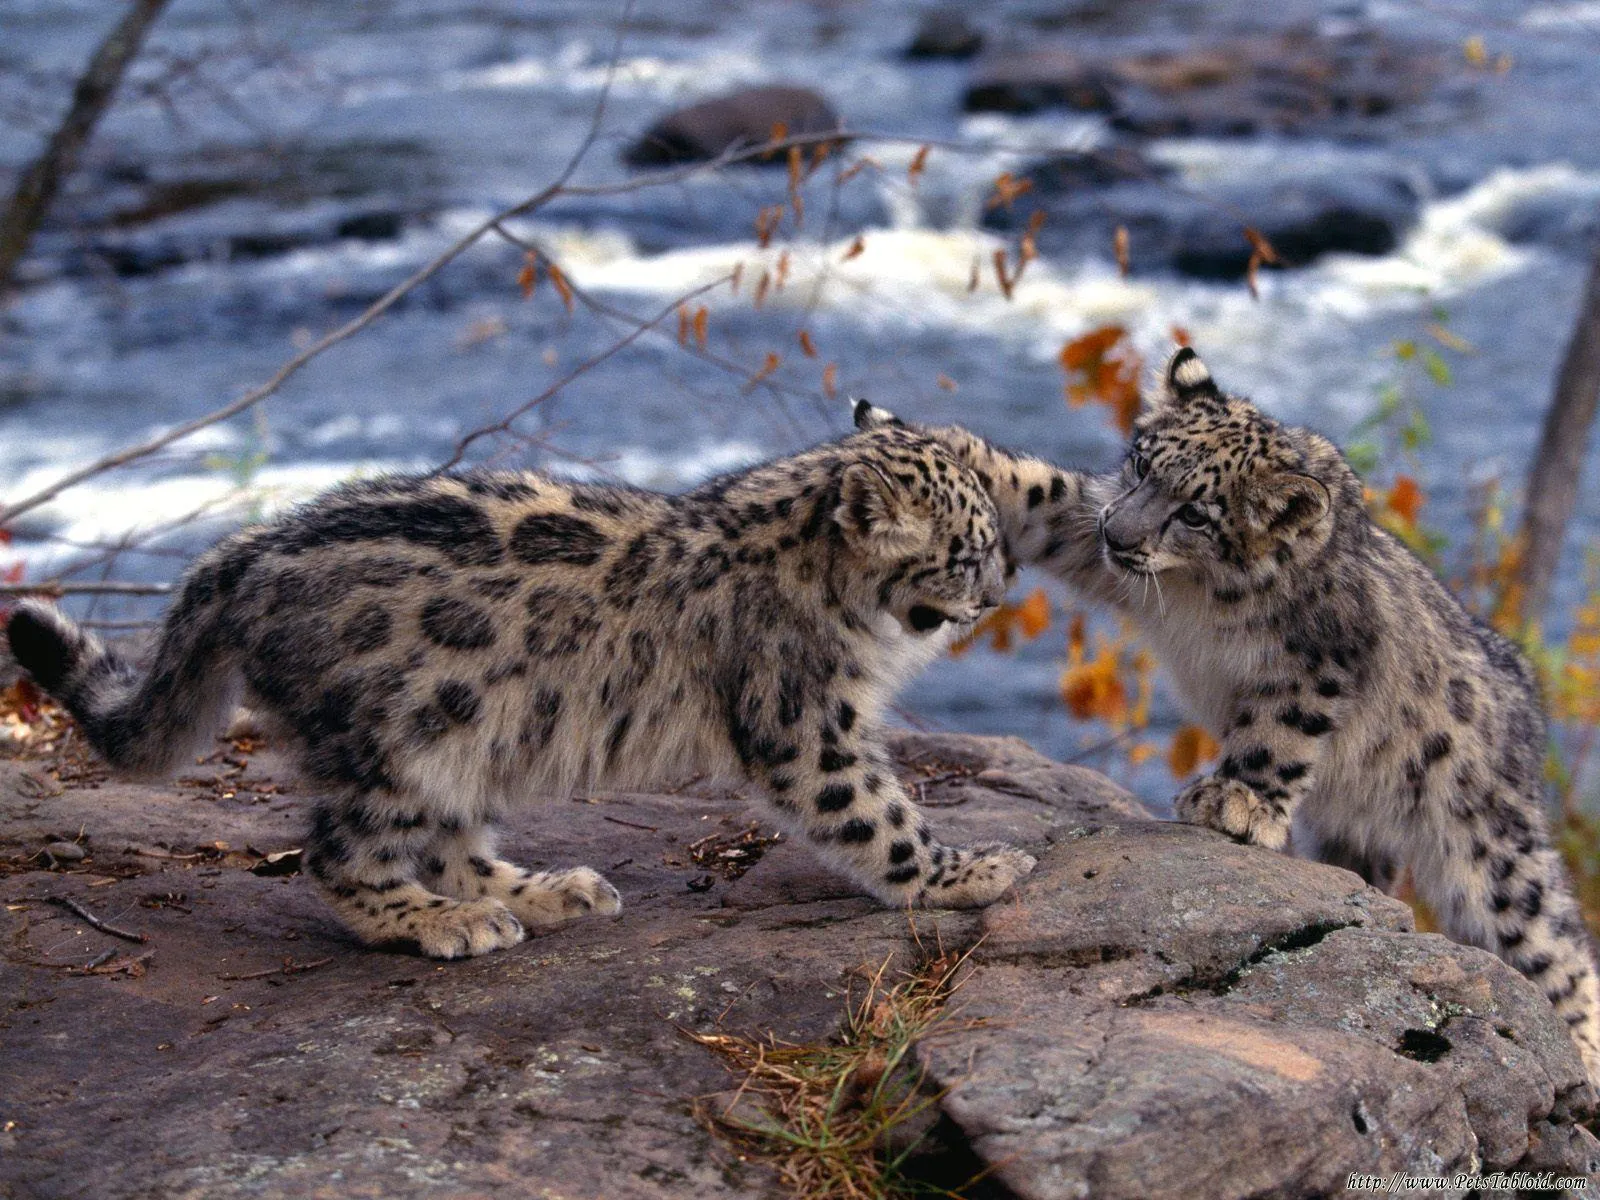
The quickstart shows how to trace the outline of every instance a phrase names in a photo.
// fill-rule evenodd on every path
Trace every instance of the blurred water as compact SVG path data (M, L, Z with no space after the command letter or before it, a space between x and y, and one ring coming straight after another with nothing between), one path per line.
M1423 198L1420 220L1394 252L1264 275L1259 301L1241 287L1159 275L1121 280L1105 246L1037 260L1008 302L991 285L969 295L970 265L1007 243L977 223L992 178L1044 149L1102 144L1109 132L1093 117L970 117L959 112L966 66L901 60L919 6L890 2L643 0L635 6L599 140L577 174L588 185L625 178L616 151L665 110L739 84L783 80L819 87L856 129L905 135L908 141L869 147L877 164L835 193L823 171L807 187L807 227L761 251L752 238L756 211L784 198L784 176L753 173L555 203L520 226L552 246L579 286L641 315L743 261L742 294L709 298L713 351L754 368L774 349L789 396L775 396L681 353L671 338L647 338L578 379L521 426L560 452L499 441L477 447L496 460L607 474L667 489L844 431L846 411L818 397L822 360L838 362L838 387L926 420L954 420L1067 464L1103 466L1118 452L1102 413L1067 410L1054 357L1065 339L1110 320L1126 324L1145 353L1159 357L1173 325L1186 327L1224 384L1338 437L1367 412L1394 371L1386 346L1420 331L1438 307L1476 351L1455 360L1455 386L1427 395L1438 439L1422 456L1436 517L1458 533L1471 486L1492 477L1521 480L1583 278L1582 229L1599 207L1600 9L1567 3L1073 3L1026 0L968 7L992 33L1024 43L1050 33L1090 51L1122 52L1184 37L1301 25L1335 33L1355 22L1433 46L1454 63L1471 35L1513 59L1508 74L1455 72L1464 101L1380 124L1360 143L1288 139L1170 140L1147 148L1185 188L1221 189L1271 173L1403 173ZM354 314L480 219L546 184L580 144L604 82L621 7L584 0L239 4L236 0L178 0L159 27L143 78L179 54L211 61L231 104L182 99L182 124L133 93L113 110L28 268L31 287L0 319L0 496L13 498L106 451L212 408L267 378L298 346ZM152 462L99 479L23 520L12 554L37 578L81 557L80 545L200 511L206 515L163 545L188 550L250 513L229 500L247 459L270 508L356 471L437 464L460 435L537 394L618 337L619 327L566 313L548 288L524 303L513 284L521 252L486 241L361 335L310 365L264 408ZM939 727L1019 734L1055 756L1075 755L1090 735L1064 716L1057 695L1061 628L1007 658L978 653L936 667L908 691L905 707ZM0 163L11 169L32 154L49 115L26 71L71 71L101 33L107 6L94 0L10 0L1 15L0 104L27 93L37 120L0 123ZM1600 515L1590 488L1562 577L1570 600ZM115 578L169 578L175 558L134 552L106 567ZM983 152L935 152L916 189L904 174L921 138L989 146ZM788 284L755 310L750 283L788 249ZM109 273L107 248L173 262L145 273ZM153 197L195 195L210 203L126 219ZM397 237L332 237L350 221L380 221ZM257 255L223 254L233 238L279 237ZM148 615L150 604L99 605L101 617ZM1136 780L1153 797L1171 788L1153 767ZM809 331L823 360L799 353L798 330ZM845 247L864 229L865 252L844 263Z

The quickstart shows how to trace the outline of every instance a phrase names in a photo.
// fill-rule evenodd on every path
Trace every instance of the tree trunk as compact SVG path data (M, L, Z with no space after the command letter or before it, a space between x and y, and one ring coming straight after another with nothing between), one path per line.
M110 103L130 62L138 55L149 30L169 0L134 0L120 22L102 41L76 84L69 109L39 157L24 170L0 220L0 298L9 293L14 272L63 182L74 169L83 148Z
M1521 614L1525 620L1539 622L1547 605L1568 524L1576 504L1581 473L1600 396L1600 250L1597 249L1543 428L1539 448L1530 469L1522 528L1525 596Z

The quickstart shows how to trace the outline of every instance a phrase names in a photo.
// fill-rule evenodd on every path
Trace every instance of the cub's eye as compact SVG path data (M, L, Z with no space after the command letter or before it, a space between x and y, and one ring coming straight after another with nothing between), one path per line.
M1180 508L1176 515L1186 526L1196 529L1205 528L1209 523L1209 518L1203 510L1193 503L1187 503Z
M1150 467L1149 458L1135 451L1131 458L1132 467L1136 479L1142 480L1148 474Z

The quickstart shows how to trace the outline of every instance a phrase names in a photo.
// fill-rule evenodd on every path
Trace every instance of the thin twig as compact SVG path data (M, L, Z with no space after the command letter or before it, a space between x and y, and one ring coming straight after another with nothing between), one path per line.
M659 832L659 828L629 821L623 819L610 816L602 816L603 820L630 828L652 832Z
M248 981L278 975L290 975L303 973L316 969L333 961L333 957L329 956L321 959L299 964L286 960L281 966L242 974L223 974L216 978L225 981Z
M532 399L512 410L495 423L475 429L458 440L450 457L432 473L437 474L450 470L462 461L468 448L478 440L496 433L509 433L513 424L517 419L563 390L581 375L601 364L630 345L645 333L676 313L683 304L731 281L730 272L675 299L612 345L590 357Z
M69 897L61 896L53 896L48 898L51 902L67 909L97 930L120 939L142 944L148 941L147 935L127 931L111 925L103 921L78 902Z
M121 581L73 581L53 580L33 583L0 584L0 595L40 595L55 598L73 594L150 596L170 594L173 585L166 583L140 583Z

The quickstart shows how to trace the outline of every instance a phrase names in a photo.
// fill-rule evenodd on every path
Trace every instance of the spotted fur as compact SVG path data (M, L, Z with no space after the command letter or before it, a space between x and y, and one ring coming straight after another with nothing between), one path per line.
M366 941L410 940L437 958L476 954L518 942L525 927L619 908L617 891L589 868L530 873L495 857L491 832L512 799L584 788L642 785L696 773L741 776L762 784L774 814L884 903L972 907L990 902L1034 865L1031 857L1004 846L943 846L896 777L880 729L893 690L1001 598L1003 587L995 509L983 487L941 443L900 427L862 433L671 496L518 474L386 478L341 487L281 520L226 538L186 575L149 668L138 669L42 604L19 606L7 628L17 659L73 713L98 751L116 766L153 772L171 767L193 736L215 730L239 693L294 734L305 776L329 797L316 804L308 846L310 871L348 925Z
M1514 645L1470 616L1417 558L1369 519L1359 479L1331 441L1304 429L1283 426L1244 400L1224 394L1193 350L1172 357L1159 400L1138 418L1122 470L1109 476L1080 475L997 449L961 429L933 430L989 487L1012 560L1043 565L1090 595L1117 607L1142 627L1196 715L1222 744L1221 765L1175 798L1178 816L1266 846L1284 848L1293 829L1297 850L1360 869L1382 885L1408 866L1417 889L1452 938L1493 951L1539 986L1565 1020L1592 1079L1600 1084L1600 995L1588 936L1544 817L1545 719L1533 675ZM864 428L893 424L893 414L864 407L856 417Z

